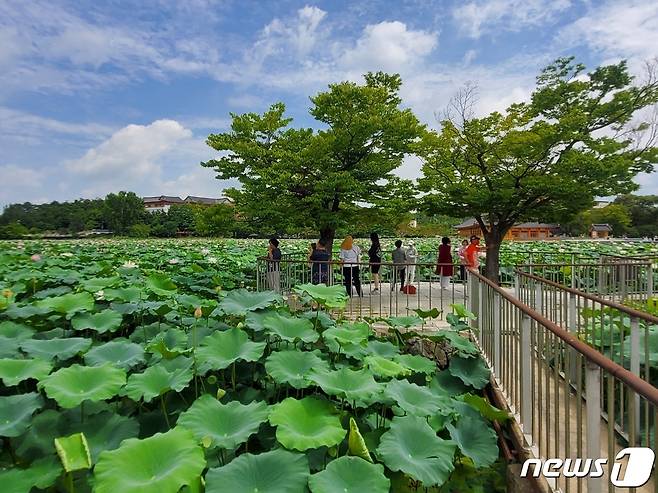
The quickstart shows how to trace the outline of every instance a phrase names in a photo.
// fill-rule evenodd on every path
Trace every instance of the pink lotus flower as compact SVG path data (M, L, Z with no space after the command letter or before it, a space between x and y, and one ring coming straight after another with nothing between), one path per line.
M41 260L41 256L38 254L34 254L30 257L32 261L37 262Z

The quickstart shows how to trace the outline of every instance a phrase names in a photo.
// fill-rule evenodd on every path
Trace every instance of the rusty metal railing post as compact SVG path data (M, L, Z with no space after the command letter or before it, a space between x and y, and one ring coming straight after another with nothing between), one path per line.
M494 355L493 356L494 372L497 379L500 379L502 374L501 355L501 300L500 295L496 292L494 292L493 299L493 351Z
M586 450L587 458L595 460L601 455L600 426L601 426L601 388L600 367L591 361L587 361L585 366L586 396L586 414L587 418L586 427ZM587 481L587 489L588 493L600 493L602 484L601 478L589 477Z
M531 333L531 319L527 314L523 313L521 319L520 335L521 369L521 383L520 394L521 410L520 411L522 430L529 444L534 444L533 429L533 414L532 410L533 404L533 394L532 392L533 384Z

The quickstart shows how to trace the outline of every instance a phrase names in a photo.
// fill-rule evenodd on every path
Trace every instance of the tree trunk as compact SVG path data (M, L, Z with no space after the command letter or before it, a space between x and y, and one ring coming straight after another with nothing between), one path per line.
M320 239L324 244L326 249L330 254L333 259L333 252L332 248L335 235L335 228L325 227L320 229Z
M504 237L508 228L501 228L499 224L495 224L490 227L488 232L484 234L486 246L485 276L498 285L500 281L499 271L500 273L500 248Z

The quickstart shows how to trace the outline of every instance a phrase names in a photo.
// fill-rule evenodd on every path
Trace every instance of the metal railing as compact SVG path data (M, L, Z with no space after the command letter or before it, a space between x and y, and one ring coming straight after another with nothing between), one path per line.
M258 258L256 273L256 290L275 290L285 295L291 293L295 286L308 283L320 283L328 285L343 285L350 297L343 315L349 318L382 317L414 315L414 310L430 310L436 307L441 313L438 320L443 320L443 314L449 312L450 305L456 303L464 303L467 296L465 283L461 278L459 265L439 264L443 266L451 266L454 272L447 284L441 285L441 276L435 274L437 263L394 264L390 262L382 262L379 266L379 280L376 284L370 265L363 261L348 268L339 261L314 262L285 255L279 262L264 258ZM414 289L409 292L401 292L403 278L405 285L411 285ZM346 282L350 276L350 289ZM356 284L360 287L360 297ZM404 267L404 273L400 272Z
M651 343L653 337L658 337L658 317L615 301L619 299L626 302L630 299L646 300L652 296L652 287L641 274L646 271L637 269L634 264L624 264L625 270L633 271L639 276L633 280L623 278L623 287L613 286L612 295L609 290L602 296L569 287L549 279L518 270L515 291L517 299L533 308L547 318L568 330L609 358L637 375L643 370L645 380L650 381L650 367L658 362L658 348L653 349Z
M550 281L587 293L596 294L607 299L618 301L633 300L645 301L653 296L658 290L658 277L651 262L634 260L627 262L616 261L612 262L555 264L524 264L517 267L518 271L527 274L535 275Z
M535 457L545 460L553 458L566 459L607 459L603 477L560 477L547 479L554 490L595 493L616 491L615 486L608 480L612 465L619 451L630 446L643 446L658 450L658 436L655 431L658 420L658 389L648 381L634 374L587 344L567 329L569 319L562 326L546 317L546 308L534 309L476 272L469 272L469 307L477 316L472 328L483 355L491 368L495 379L523 431L527 445ZM658 491L658 482L654 479L635 491ZM530 475L536 471L531 466Z

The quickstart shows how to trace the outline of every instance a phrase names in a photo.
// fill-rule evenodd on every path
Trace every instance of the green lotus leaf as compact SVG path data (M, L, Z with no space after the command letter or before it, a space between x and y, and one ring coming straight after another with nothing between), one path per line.
M158 433L146 439L129 439L124 441L118 449L101 453L94 469L95 493L139 492L144 493L177 493L183 486L192 484L201 474L206 465L203 451L190 431L177 427L165 433Z
M18 444L17 451L21 457L31 458L54 454L54 439L60 436L80 432L85 434L90 450L93 464L95 463L100 453L105 450L114 450L125 439L137 436L139 432L139 422L134 418L125 417L109 410L85 416L84 421L80 421L80 412L77 408L62 412L48 409L33 417L30 427L26 433L22 436Z
M314 330L312 322L309 319L289 317L276 313L270 315L264 319L263 324L266 330L271 334L275 334L283 340L293 342L300 340L306 343L313 343L319 339L319 333Z
M142 289L135 287L126 287L128 288L110 289L104 289L104 299L112 301L120 301L130 303L135 303L139 302L142 297Z
M5 358L13 358L17 355L20 344L24 341L29 339L34 335L35 331L25 325L16 323L11 321L7 321L0 323L0 357Z
M450 344L461 356L466 357L473 355L479 354L479 350L475 344L475 343L465 336L460 335L459 333L451 330L441 330L429 338L432 340L447 340Z
M265 363L265 367L268 374L272 377L274 381L280 384L288 384L297 389L306 388L313 383L310 378L311 369L321 372L330 370L327 362L319 357L320 352L304 352L296 350L284 350L272 353L267 359Z
M372 464L359 457L343 456L329 463L325 470L310 476L309 481L309 486L312 493L388 493L390 488L390 481L384 474L384 467L380 464Z
M325 330L322 334L324 340L332 352L338 352L340 349L350 345L358 346L365 349L367 340L371 333L369 326L364 323L357 323L355 324L345 324L338 327L333 327Z
M468 393L461 397L463 401L475 409L479 411L482 416L490 420L495 420L503 422L511 418L509 413L493 406L485 399L479 396Z
M88 350L92 343L91 339L73 337L62 339L39 340L33 339L27 340L21 343L21 349L28 354L33 357L47 361L57 360L64 361Z
M331 447L338 444L344 439L346 432L341 425L340 419L335 408L330 402L310 397L306 397L300 400L292 398L287 398L280 403L274 406L269 415L269 420L271 424L277 427L276 438L286 448L302 451L323 446Z
M40 307L33 304L19 306L15 304L12 304L4 311L4 315L12 319L19 319L26 320L36 316L44 315L52 312L51 308L45 307Z
M375 381L371 372L366 369L356 370L352 370L348 368L342 368L339 370L326 372L318 371L313 371L310 377L324 392L330 395L335 395L343 397L350 401L355 400L362 402L367 402L374 396L382 391L381 385Z
M77 314L71 321L72 327L76 330L84 330L88 329L93 330L101 334L107 332L113 332L120 328L123 318L121 314L113 310L108 309L92 314L91 313Z
M336 324L331 315L324 311L318 310L314 311L312 310L301 313L299 316L310 320L314 323L314 328L319 331L330 327Z
M126 339L115 339L111 341L93 348L84 355L85 363L89 366L100 366L106 363L110 363L115 366L128 370L144 362L144 349L141 345L127 341Z
M99 277L87 279L82 281L82 287L87 291L94 293L116 285L121 279L121 278L117 276L111 277Z
M419 308L412 310L419 316L424 319L429 318L436 318L443 312L435 307L434 307L429 310L424 310Z
M35 334L35 330L26 325L10 321L5 321L0 324L0 337L4 338L11 339L18 341L23 341L31 338Z
M474 419L468 416L463 416L457 421L456 425L450 424L446 426L452 439L457 445L464 455L472 459L475 466L479 468L489 466L497 460L499 455L496 432L481 419Z
M343 287L339 285L329 286L321 284L303 284L294 287L293 291L301 295L305 294L311 297L317 303L330 309L344 309L349 299Z
M349 422L348 447L348 451L350 455L359 457L369 462L373 462L372 458L367 447L363 437L360 432L357 423L351 416Z
M402 354L395 357L395 361L409 369L415 373L423 373L428 375L432 375L438 370L435 362L425 357L418 355Z
M444 370L436 373L432 379L429 386L434 394L444 396L454 396L463 394L468 391L468 387L458 378L451 375L448 371Z
M391 380L386 387L385 393L389 398L393 399L402 410L410 415L423 416L430 416L436 413L445 414L453 410L452 399L446 396L440 396L435 394L427 387L422 387L404 380Z
M266 346L265 342L254 342L250 340L247 333L240 329L235 328L225 331L217 331L212 335L205 338L196 352L199 365L199 373L206 373L209 369L217 370L226 368L236 361L240 360L249 361L257 361L262 355Z
M466 307L462 304L451 304L450 306L453 311L458 317L468 319L475 319L477 318L475 314L466 309Z
M94 305L94 300L91 294L87 292L83 292L79 293L73 294L72 293L54 297L48 298L41 300L36 303L37 307L60 313L66 314L66 318L70 319L75 314L79 312L89 311L93 311Z
M142 399L146 402L150 402L154 398L159 396L171 390L179 392L188 386L193 377L193 371L188 367L177 369L169 370L161 364L157 364L146 369L143 373L139 373L130 375L124 390L125 395L135 401Z
M220 303L218 308L225 313L229 315L243 316L252 311L267 308L281 301L281 296L276 293L271 291L259 292L251 292L244 289L231 290Z
M269 411L266 403L261 401L255 401L245 405L233 400L224 405L210 395L204 395L196 400L187 411L180 415L176 425L191 430L199 441L208 439L208 447L218 447L229 450L233 450L246 441L253 434L257 433L261 424L267 420Z
M412 373L409 369L397 362L382 356L367 356L363 361L366 366L376 375L384 377L391 377L404 376Z
M170 296L176 294L177 287L172 281L168 275L163 273L152 273L146 280L146 286L149 290L158 295L163 296Z
M422 325L424 321L422 318L417 315L410 316L406 316L390 317L383 320L392 327L396 327L408 328L415 326Z
M88 444L84 433L76 433L66 437L59 437L54 440L55 448L65 471L69 472L88 469L92 466L91 457Z
M466 384L478 389L482 389L489 383L490 377L490 372L482 358L478 357L469 358L453 357L450 362L448 369L451 375L459 378Z
M446 482L454 468L453 460L456 448L456 444L452 441L440 439L424 418L416 416L393 417L390 429L382 435L377 452L387 467L393 471L401 471L415 479L422 482L425 487L436 485L441 485Z
M61 369L42 379L39 383L39 388L43 388L48 396L56 401L62 408L74 408L86 400L96 402L114 397L126 382L126 373L121 369L106 365L98 367L88 367L75 364L69 367Z
M30 379L40 380L49 374L52 369L52 365L48 362L40 359L0 359L0 376L5 386L14 386L25 380Z
M7 469L0 469L0 483L3 487L3 493L30 493L33 488L44 489L50 488L61 474L62 470L61 466L52 455L38 460L32 463L28 469L22 469L15 467Z
M296 493L305 491L309 473L308 459L304 455L287 451L283 449L277 449L272 451L255 455L247 453L241 455L224 466L209 470L206 475L206 493L225 493L228 486L230 491L236 493Z
M245 325L250 329L257 332L261 331L265 329L264 322L265 318L277 313L274 309L261 309L260 310L250 311L246 313L245 320Z
M29 427L32 415L37 410L43 406L43 400L38 393L28 393L9 396L0 396L0 436L7 437L16 437L22 434Z
M370 342L369 340L365 349L366 353L370 355L391 359L396 356L399 352L399 348L395 345L388 341L371 340Z
M135 418L131 418L117 414L112 411L105 411L85 418L84 422L71 423L70 419L66 421L68 431L75 431L84 433L89 447L92 463L96 462L101 452L118 448L122 441L126 439L136 437L139 433L139 423Z
M187 341L187 336L184 331L174 328L170 328L165 331L158 334L149 342L146 348L149 352L158 354L163 358L169 360L188 353L193 349L186 347Z

